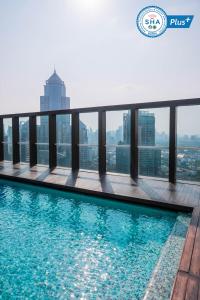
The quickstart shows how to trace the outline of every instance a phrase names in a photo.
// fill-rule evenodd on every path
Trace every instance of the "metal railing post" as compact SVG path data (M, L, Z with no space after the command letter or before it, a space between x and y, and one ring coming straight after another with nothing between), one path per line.
M130 133L130 173L133 180L137 180L138 176L138 109L133 108L131 109L130 128L131 128Z
M98 131L99 149L99 174L102 175L106 173L106 112L104 111L99 111L98 114Z
M169 150L169 182L174 183L176 182L176 106L172 105L170 107L170 125Z
M3 145L4 139L4 133L3 122L3 118L0 118L0 161L3 161L4 159L4 143Z
M29 144L30 162L30 167L32 167L37 164L37 144L36 146L37 138L36 121L36 116L30 116L29 119Z
M54 113L53 115L49 115L49 167L51 170L55 168L57 164L57 154L56 137L56 116Z
M12 118L12 139L13 155L13 164L16 164L20 162L20 158L19 143L19 117L16 117L16 116Z
M72 115L72 171L78 171L79 169L79 113L75 112L73 112Z

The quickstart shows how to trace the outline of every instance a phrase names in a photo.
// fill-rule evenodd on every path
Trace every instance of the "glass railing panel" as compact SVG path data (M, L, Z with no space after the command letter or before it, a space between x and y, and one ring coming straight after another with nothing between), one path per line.
M98 154L99 156L98 149L98 115L97 111L92 113L83 113L79 114L79 159L80 169L91 170L98 170Z
M49 165L49 120L48 116L37 116L37 158L37 164L42 165Z
M57 157L57 166L62 167L71 167L72 156L71 141L71 116L70 114L67 114L63 115L57 115L56 118L56 133Z
M12 137L12 118L6 118L4 119L3 120L3 135L4 153L4 160L8 161L12 161L13 159L13 154Z
M130 146L128 145L107 145L106 147L106 151L107 171L109 172L126 174L130 174Z
M177 178L178 180L189 181L194 181L199 182L200 180L200 146L199 148L195 147L178 147L177 150Z
M92 145L80 144L79 147L79 153L80 165L80 169L90 170L94 170L97 171L98 169L98 145Z
M139 175L143 176L156 177L167 178L169 174L169 108L157 108L153 109L143 109L139 110L138 115L138 155L139 159L138 164L138 171Z
M20 157L20 162L27 163L29 163L30 159L29 138L29 118L27 117L22 117L24 118L19 118L19 139Z
M131 116L129 110L123 110L119 111L107 111L106 114L106 170L109 172L117 173L130 174L130 120Z
M194 105L192 106L178 107L177 110L177 163L176 176L178 180L182 180L200 182L200 117L199 119L200 113L200 105Z
M169 149L168 147L148 146L139 146L138 148L139 166L138 164L139 170L139 174L143 176L157 177L162 178L168 178L169 174Z

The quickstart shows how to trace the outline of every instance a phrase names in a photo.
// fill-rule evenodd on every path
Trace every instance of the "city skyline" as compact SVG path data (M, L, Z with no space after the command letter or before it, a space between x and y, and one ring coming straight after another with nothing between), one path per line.
M139 175L146 176L166 178L169 173L169 108L156 108L154 109L140 109L138 115L138 152L139 156L138 167ZM119 111L106 111L106 168L107 172L130 174L130 169L131 153L130 149L131 135L131 117L130 110L123 110ZM199 112L200 106L193 107L178 107L177 130L177 177L192 180L199 180L200 176L199 159L200 135L191 135L180 136L182 125L186 123L188 114L193 116L194 109ZM99 163L98 156L98 112L91 113L79 113L79 153L80 169L91 170L97 171ZM58 167L71 168L72 159L72 127L70 114L56 115L56 164ZM49 77L44 86L44 95L40 97L40 111L67 109L70 107L70 97L66 93L65 83L54 70L53 74ZM37 164L42 165L49 165L49 124L48 115L44 115L36 117L36 134ZM29 136L29 118L19 118L19 138L20 160L22 162L28 163L30 159ZM5 160L12 161L12 119L6 118L3 121L4 133L4 156ZM161 127L164 131L160 132Z

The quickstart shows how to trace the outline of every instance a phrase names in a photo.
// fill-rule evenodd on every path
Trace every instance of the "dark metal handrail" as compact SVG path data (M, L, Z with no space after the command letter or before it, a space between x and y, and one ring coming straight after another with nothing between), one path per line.
M78 113L96 112L103 111L114 111L121 110L140 109L161 108L165 107L178 106L200 105L200 98L191 98L193 99L172 100L166 101L148 102L124 104L120 105L101 106L93 107L79 108L60 110L41 112L30 112L24 113L10 114L6 114L0 115L0 118L4 118L21 117L37 116L50 115L54 115Z

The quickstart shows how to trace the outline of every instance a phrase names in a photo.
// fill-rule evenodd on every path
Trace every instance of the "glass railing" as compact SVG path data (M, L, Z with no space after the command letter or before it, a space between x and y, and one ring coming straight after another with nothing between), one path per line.
M161 178L168 178L169 174L169 147L167 146L138 146L139 157L138 166L139 170L138 172L140 176L158 177Z
M37 164L40 165L48 165L49 163L49 143L36 143L37 147Z
M71 147L72 149L72 145L67 143L56 143L57 151L57 166L60 167L64 167L71 168L71 163L72 157L71 153L72 153Z
M12 147L13 147L12 143L4 142L3 141L4 156L4 160L7 161L12 161L13 159L13 154Z
M185 181L191 181L200 182L200 147L178 147L177 150L177 160L176 175L177 179Z
M103 175L107 172L125 174L136 180L139 176L157 177L167 179L173 183L177 180L185 180L195 182L200 182L200 99L182 100L145 103L77 109L58 111L30 113L10 115L0 115L0 159L16 163L21 162L28 163L32 166L39 164L48 166L52 169L57 167L71 168L73 172L81 169L85 170L98 171Z
M79 144L79 155L80 169L87 170L93 170L98 171L98 163L99 165L98 158L98 145L90 144L92 145L86 144Z
M30 159L30 155L29 142L19 142L20 156L20 162L27 163L29 163Z
M106 158L107 172L119 173L126 174L130 174L130 145L106 145Z

